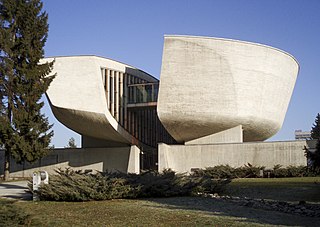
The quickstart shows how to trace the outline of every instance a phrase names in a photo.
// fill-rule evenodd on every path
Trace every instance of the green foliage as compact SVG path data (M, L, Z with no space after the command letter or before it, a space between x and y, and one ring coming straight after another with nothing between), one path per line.
M312 127L311 132L311 138L318 141L317 142L316 148L314 152L312 152L307 149L306 150L306 155L311 164L311 169L315 172L319 172L320 170L320 113L318 113L316 117L315 122Z
M28 215L21 209L16 206L15 207L14 201L10 200L4 200L0 199L0 226L27 226L30 220L30 216Z
M194 175L201 176L206 176L211 177L217 179L235 178L235 168L233 168L228 165L217 165L219 166L209 167L208 167L204 169L198 169L194 171Z
M313 154L311 157L313 161L313 167L314 169L319 171L320 169L320 139L318 139L315 152Z
M48 18L46 13L42 11L42 3L38 0L1 0L0 3L0 146L4 146L5 150L5 162L8 162L10 155L19 163L25 161L32 162L44 156L53 133L47 119L40 111L44 104L40 100L42 96L55 76L47 76L50 72L54 62L39 64L39 60L43 58L44 54L43 48L47 38L48 26L47 22ZM6 163L6 172L10 168Z
M236 178L255 178L260 176L260 170L264 170L266 168L264 167L256 166L252 166L249 162L248 164L242 167L234 168L228 165L220 165L212 167L208 167L204 169L195 170L194 174L198 176L207 176L218 179L222 179L229 178L229 179Z
M242 167L239 167L235 169L235 174L237 178L254 178L261 177L260 172L264 170L266 168L263 166L254 166L249 163L248 164Z
M305 154L308 160L310 167L310 169L314 172L319 172L320 170L320 140L319 138L316 145L316 149L313 152L305 148Z
M312 127L311 132L311 138L313 139L315 139L319 140L320 138L320 113L318 113L316 117L315 122Z
M222 179L229 178L227 179L242 178L257 178L261 177L261 170L264 174L263 177L273 177L277 178L292 177L305 177L320 176L320 169L316 170L312 170L305 166L293 166L283 167L280 165L276 165L270 170L266 170L266 168L262 166L253 166L249 163L242 167L233 168L228 165L220 165L203 169L199 169L194 171L194 176L202 176L200 177L206 176L217 179ZM266 174L268 171L269 175Z
M221 192L230 181L229 180L213 179L207 176L198 176L182 174L177 174L171 170L167 170L162 173L151 171L146 172L139 175L135 174L126 174L118 172L109 172L92 174L66 169L65 171L61 170L56 171L57 175L50 176L50 184L42 185L37 193L41 200L70 201L108 200L108 199L131 198L161 197L182 196L186 196L201 193L210 193Z
M64 147L67 148L77 148L77 146L75 142L75 139L72 137L71 137L68 142L68 145Z
M293 166L283 167L279 164L274 166L271 172L271 177L279 178L294 177L310 177L319 176L320 172L319 171L317 172L311 170L306 166Z

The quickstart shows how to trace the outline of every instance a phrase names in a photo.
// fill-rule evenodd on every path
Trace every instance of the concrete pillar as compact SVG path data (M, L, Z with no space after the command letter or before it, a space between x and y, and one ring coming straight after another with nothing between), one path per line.
M111 77L110 83L111 87L110 92L111 101L110 99L110 111L113 117L114 115L114 93L115 95L114 88L114 73L116 73L112 70L111 69L110 79Z
M127 111L128 95L128 74L124 74L124 89L123 100L124 116L124 126L127 130L128 129L128 125L127 121L128 116Z
M119 104L120 102L119 115L120 123L123 127L123 112L124 114L123 107L123 100L124 102L123 95L123 77L124 75L121 71L120 74L120 79L119 84L120 82L119 93Z
M106 84L105 83L106 88L107 104L108 109L110 110L110 71L109 69L105 70L107 71L106 74L106 78L105 82Z
M171 147L164 143L159 143L158 146L158 171L161 172L166 169L174 167L169 165L169 160L168 151L170 148Z
M133 92L133 103L136 103L137 102L137 98L136 100L137 96L136 91L136 87L134 87ZM137 82L137 80L134 76L133 78L133 84L136 84Z
M137 146L133 145L132 145L130 149L130 152L128 164L128 168L127 172L130 173L134 173L139 174L140 172L140 150Z
M115 118L118 122L119 120L119 72L115 72L115 95L114 93L115 97Z

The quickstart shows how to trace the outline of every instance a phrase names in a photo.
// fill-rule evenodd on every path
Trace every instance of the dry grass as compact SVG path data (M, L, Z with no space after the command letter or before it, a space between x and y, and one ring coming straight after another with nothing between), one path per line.
M160 198L149 200L116 200L93 202L40 202L36 203L30 202L20 202L15 204L31 215L30 226L247 226L280 225L317 226L320 220L316 218L312 218L304 217L271 211L261 210L248 207L238 206L227 201L218 200L209 198L193 197L176 197L172 198Z
M282 225L309 226L319 226L320 219L258 209L237 205L228 201L211 198L193 197L175 197L171 198L159 198L139 200L118 200L83 202L24 202L20 201L13 204L29 215L28 224L31 226L266 226ZM271 199L275 199L282 198L282 200L291 201L302 200L315 202L319 202L320 186L319 187L320 177L316 178L265 179L238 179L233 181L228 188L228 192L235 196L240 194L245 196L261 198L267 197Z
M224 194L230 194L234 196L257 198L258 199L268 199L294 202L303 201L316 202L320 202L320 177L304 177L300 178L261 178L235 179L227 186L227 190Z

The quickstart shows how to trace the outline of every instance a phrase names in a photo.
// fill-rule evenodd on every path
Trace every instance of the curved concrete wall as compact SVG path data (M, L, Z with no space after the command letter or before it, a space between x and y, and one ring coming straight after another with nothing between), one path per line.
M119 71L124 73L129 72L133 75L138 76L152 82L158 81L146 73L128 65L108 59L94 56L73 56L71 57L56 57L43 59L44 62L55 60L54 67L52 73L57 73L56 77L51 84L47 92L48 98L55 117L67 127L83 135L112 142L119 145L130 144L135 140L126 130L122 128L108 110L106 96L101 71L101 67L107 68Z
M219 132L239 125L243 126L244 141L262 141L272 136L281 128L293 90L299 68L298 64L292 56L280 50L260 44L232 40L202 37L178 36L165 36L157 111L161 121L170 134L178 141L183 142Z

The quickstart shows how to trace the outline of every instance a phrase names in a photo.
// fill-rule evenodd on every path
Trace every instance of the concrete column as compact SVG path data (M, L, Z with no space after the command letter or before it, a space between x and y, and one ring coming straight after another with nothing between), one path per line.
M134 87L133 92L133 102L136 103L137 99L136 101L137 96L136 91L136 87ZM133 84L136 84L137 82L137 80L134 76L133 78Z
M110 95L111 98L110 103L110 110L113 117L114 115L114 93L115 95L114 88L114 73L116 73L112 70L111 69L110 79L111 77L110 86L111 84Z
M130 149L130 153L129 157L128 166L127 172L130 173L134 173L139 174L140 172L140 150L137 146L133 145L132 145Z
M106 82L105 84L106 76L106 69L105 68L101 68L102 81L105 88Z
M124 122L123 121L123 112L124 114L123 107L124 106L123 103L124 99L123 98L123 77L124 75L121 71L120 74L120 85L119 96L120 110L119 115L120 123L122 126Z
M110 111L110 70L108 69L106 69L106 77L105 81L106 85L105 83L106 88L106 92L107 106Z
M128 74L124 74L124 90L123 99L124 115L124 126L127 130L128 129L128 125L127 121L128 116L127 111L128 95Z
M115 72L115 117L118 122L119 120L119 72Z
M168 152L170 148L171 147L164 143L159 143L158 146L158 172L161 172L166 169L174 167L169 165L169 161Z

